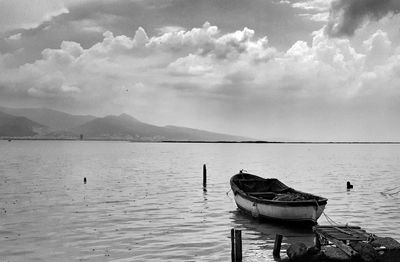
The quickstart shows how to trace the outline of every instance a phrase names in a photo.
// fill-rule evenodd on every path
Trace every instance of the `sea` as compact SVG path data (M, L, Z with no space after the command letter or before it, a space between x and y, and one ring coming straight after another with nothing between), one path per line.
M274 177L294 188L329 198L325 211L318 221L321 225L340 224L357 225L372 233L400 240L400 145L396 144L229 144L109 142L99 141L4 141L0 142L0 261L212 261L230 261L231 251L230 230L234 228L242 230L243 261L274 261L272 251L276 234L283 234L282 255L290 244L300 241L312 247L314 236L311 229L261 221L241 213L236 207L228 180L241 170L267 178ZM203 190L203 163L207 169L207 191ZM354 189L346 190L346 181L354 185Z

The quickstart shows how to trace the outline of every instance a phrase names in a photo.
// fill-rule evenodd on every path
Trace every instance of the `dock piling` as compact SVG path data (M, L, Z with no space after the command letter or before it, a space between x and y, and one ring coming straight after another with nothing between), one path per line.
M231 230L231 262L235 262L235 230L233 227Z
M241 230L237 230L233 228L231 230L231 261L234 262L241 262L242 260L242 237Z
M207 173L206 164L203 164L203 191L206 191L207 183Z
M282 240L283 236L279 234L276 234L275 242L274 243L273 256L276 257L280 257L280 253Z
M235 249L236 261L242 261L242 241L241 230L236 230L235 237Z

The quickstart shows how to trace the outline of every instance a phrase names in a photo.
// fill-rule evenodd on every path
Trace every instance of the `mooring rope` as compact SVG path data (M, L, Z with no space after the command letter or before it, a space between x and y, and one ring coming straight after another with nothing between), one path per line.
M329 224L333 226L339 226L340 224L335 221L327 215L325 211L322 212L326 219ZM347 224L346 225L347 227Z
M340 224L335 221L327 215L325 211L323 209L322 213L325 217L328 223L333 226L339 226ZM318 201L316 198L315 200L317 207L317 211L319 207L320 207L318 203ZM346 222L346 227L348 227L348 225Z
M228 194L233 190L231 189L227 191L226 194L228 197L229 198L232 200L234 199Z

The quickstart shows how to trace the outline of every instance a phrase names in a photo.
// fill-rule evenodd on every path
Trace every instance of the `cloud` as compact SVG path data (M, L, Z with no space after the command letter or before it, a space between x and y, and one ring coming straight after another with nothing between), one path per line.
M307 1L298 2L294 2L292 5L292 7L301 9L306 10L316 11L323 12L327 11L329 8L331 0L305 0Z
M367 51L366 67L372 68L378 65L385 64L387 60L393 53L392 42L389 38L387 33L381 30L379 30L372 34L370 38L364 41L363 44Z
M336 95L344 97L354 95L360 90L361 75L364 70L373 71L376 66L384 65L384 61L396 53L386 32L378 31L365 41L363 45L365 51L356 51L349 40L342 39L332 40L324 36L323 30L316 32L311 45L301 41L296 42L290 49L282 53L269 46L267 37L255 38L255 32L247 28L230 33L222 34L216 26L205 23L202 27L189 30L167 32L158 36L149 37L144 29L139 27L133 37L122 35L116 36L109 31L104 33L102 41L85 50L78 42L64 41L58 49L45 49L42 53L42 58L9 71L14 78L14 83L18 83L22 86L30 86L28 94L56 99L60 97L67 97L81 101L91 98L89 94L96 88L98 98L105 99L112 97L113 86L130 86L130 82L139 83L159 89L161 83L167 83L171 86L180 82L179 78L187 78L212 93L214 89L218 95L230 96L228 87L244 89L243 83L256 89L265 86L264 95L300 96L325 96ZM324 79L324 88L320 88L320 78ZM383 50L388 50L385 57L381 59Z
M326 32L331 36L337 37L348 36L352 36L356 30L368 20L378 20L390 14L396 14L400 12L400 2L397 0L354 0L350 1L344 0L335 0L332 4L330 13L329 22L326 28Z
M309 33L320 26L310 22L292 13L297 12L288 5L279 5L271 1L257 0L201 0L135 1L114 0L110 1L80 0L38 0L26 1L22 0L8 1L0 1L0 33L7 37L20 33L21 37L19 44L7 42L0 36L0 52L7 53L14 52L20 48L24 48L23 52L16 58L15 64L19 65L39 59L44 48L57 48L64 39L79 42L85 49L102 40L102 34L108 30L116 35L132 36L135 28L142 26L149 35L161 35L173 31L189 31L208 21L216 24L221 32L233 32L244 27L250 28L257 32L257 36L268 34L271 42L277 49L285 50L298 39L309 39ZM31 26L23 26L24 22Z
M118 35L110 31L104 32L101 40L88 48L75 41L63 41L59 47L43 49L40 59L15 67L8 65L11 54L0 53L0 103L13 102L28 105L52 106L64 110L99 114L127 112L155 121L161 121L196 127L201 120L220 127L225 132L233 128L226 119L252 126L257 134L269 130L265 135L281 134L291 137L290 128L282 132L282 126L292 126L303 131L300 135L307 136L306 132L313 132L312 126L322 124L318 128L327 136L335 136L335 132L341 132L334 126L348 125L358 130L357 124L365 127L366 123L351 123L352 119L363 116L367 109L371 123L383 125L381 114L396 116L399 109L400 91L396 87L400 85L400 49L394 41L393 31L376 30L361 41L359 46L350 39L331 38L321 29L313 33L311 42L298 41L285 51L279 51L270 44L267 36L257 36L256 31L245 27L240 30L224 33L215 25L206 22L202 26L184 30L170 30L152 36L141 26L131 35ZM383 102L386 108L379 108ZM353 118L346 116L351 112Z
M319 22L328 22L329 14L328 12L323 12L321 13L311 14L307 13L305 14L301 14L298 16L304 17L312 21Z
M20 40L21 38L21 33L17 33L17 34L12 35L7 38L9 40Z
M291 6L296 9L298 9L302 11L303 12L297 15L299 16L315 22L326 22L328 21L330 5L331 4L331 0L306 0L304 1L297 1L292 3Z
M184 31L185 29L184 27L178 26L164 26L159 28L158 27L158 31L162 34L169 33L169 32L173 32Z
M18 29L22 28L27 29L34 28L38 26L44 22L52 19L52 18L69 12L62 2L57 0L51 0L37 1L39 0L27 1L22 0L6 1L2 0L0 3L0 33L5 31Z
M168 65L169 71L170 69L171 74L181 76L185 76L185 77L189 76L204 75L208 73L212 73L213 67L213 63L212 59L206 58L192 54L185 57L179 58Z
M182 81L178 78L193 77L193 83L200 84L201 88L207 89L224 82L241 82L249 80L247 68L248 64L253 65L264 63L272 59L277 54L276 50L268 45L267 37L256 38L254 30L246 28L230 33L222 34L217 27L207 22L201 27L189 30L169 31L161 35L149 37L142 27L138 28L133 37L122 35L115 36L111 31L104 32L102 41L86 49L76 42L72 41L63 41L59 48L48 48L42 51L41 58L31 63L27 63L15 68L8 68L3 58L4 69L0 75L0 85L12 93L2 96L4 100L8 96L21 97L26 96L26 100L36 101L43 98L43 103L63 104L67 101L74 104L76 108L94 108L108 100L113 105L112 100L117 101L123 96L134 96L133 91L137 88L135 83L142 83L141 95L147 96L143 90L161 89L160 95L170 91L163 90L161 86L171 86L171 93L175 91L174 85ZM128 95L120 90L131 90ZM202 92L200 89L192 92Z

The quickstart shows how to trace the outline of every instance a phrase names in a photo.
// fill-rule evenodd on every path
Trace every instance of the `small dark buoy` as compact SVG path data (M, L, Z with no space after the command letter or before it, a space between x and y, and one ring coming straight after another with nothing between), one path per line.
M347 182L347 189L352 189L353 187L353 186L348 180Z
M87 180L85 176L83 182L84 180L84 184L88 183L87 182Z

